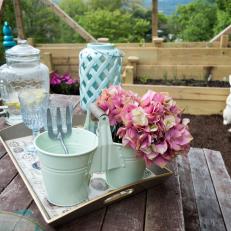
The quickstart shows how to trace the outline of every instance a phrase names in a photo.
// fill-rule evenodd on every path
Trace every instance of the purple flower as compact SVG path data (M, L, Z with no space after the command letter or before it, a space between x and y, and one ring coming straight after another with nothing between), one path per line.
M50 84L53 85L59 85L63 83L64 84L71 85L76 83L77 81L72 78L70 74L66 73L63 75L59 75L58 73L54 72L53 71L50 75Z
M66 73L62 76L62 80L65 82L70 81L68 80L72 79L71 75L67 73Z
M61 84L62 80L61 82L61 76L56 73L57 72L52 72L50 75L51 79L50 77L50 84L53 85L57 85Z
M68 84L66 85L71 85L75 83L76 81L72 79L70 79L64 83Z
M69 85L73 85L72 84L76 83L76 80L73 79L70 74L66 73L62 76L62 80L65 84Z

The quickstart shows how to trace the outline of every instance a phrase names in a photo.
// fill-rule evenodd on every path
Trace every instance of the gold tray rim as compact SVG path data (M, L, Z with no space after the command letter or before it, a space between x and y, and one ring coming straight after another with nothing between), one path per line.
M0 132L0 140L10 157L14 165L22 179L27 188L29 192L36 204L46 223L50 225L54 224L60 220L61 218L65 218L69 215L83 208L93 204L101 199L105 200L104 201L103 205L98 206L98 209L99 208L103 207L107 205L105 202L106 200L114 195L118 194L122 192L130 189L137 185L139 185L143 183L148 182L154 181L158 179L162 179L170 177L173 173L168 167L163 168L166 172L161 174L138 181L131 184L126 185L120 188L112 190L102 195L90 200L86 202L81 203L76 207L70 210L65 213L60 215L53 218L50 217L42 203L33 189L32 185L29 182L26 175L25 175L11 151L5 141L10 140L8 139L4 139L1 134L5 132L10 129L13 130L14 128L16 129L23 128L29 131L31 131L22 124L18 124L7 128L2 129ZM16 137L19 138L24 137L24 135L20 135ZM131 192L130 196L135 194L136 193ZM92 211L96 209L97 209L97 208L90 210ZM130 195L126 196L127 197Z

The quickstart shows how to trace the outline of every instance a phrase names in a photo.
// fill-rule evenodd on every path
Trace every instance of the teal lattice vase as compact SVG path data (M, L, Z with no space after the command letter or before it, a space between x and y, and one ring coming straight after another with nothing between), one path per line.
M102 89L106 88L110 85L117 85L121 83L121 78L122 58L121 51L112 44L108 43L91 43L87 45L87 47L82 50L79 55L79 65L80 87L80 101L82 110L87 110L90 103L96 100L100 94Z

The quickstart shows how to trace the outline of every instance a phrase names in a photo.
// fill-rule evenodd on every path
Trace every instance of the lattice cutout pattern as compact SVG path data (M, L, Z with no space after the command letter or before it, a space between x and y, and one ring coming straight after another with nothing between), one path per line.
M93 49L86 48L80 52L79 59L80 63L79 65L80 87L80 101L82 110L87 110L89 104L97 99L101 93L102 89L106 88L110 85L116 85L120 84L121 80L121 66L122 60L121 55L118 49L112 49L104 51L97 51Z

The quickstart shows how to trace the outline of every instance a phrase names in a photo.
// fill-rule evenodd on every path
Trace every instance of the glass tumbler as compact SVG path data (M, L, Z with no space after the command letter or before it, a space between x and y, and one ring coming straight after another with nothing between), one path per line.
M18 96L19 97L20 107L22 118L25 125L32 130L32 132L33 140L39 133L41 128L45 127L44 126L43 114L47 107L48 103L49 94L42 89L35 89L31 88L33 89L26 89L20 92ZM31 144L26 147L26 151L29 153L36 154L36 150L33 144L34 143ZM38 161L31 165L35 168L39 169L38 162Z

